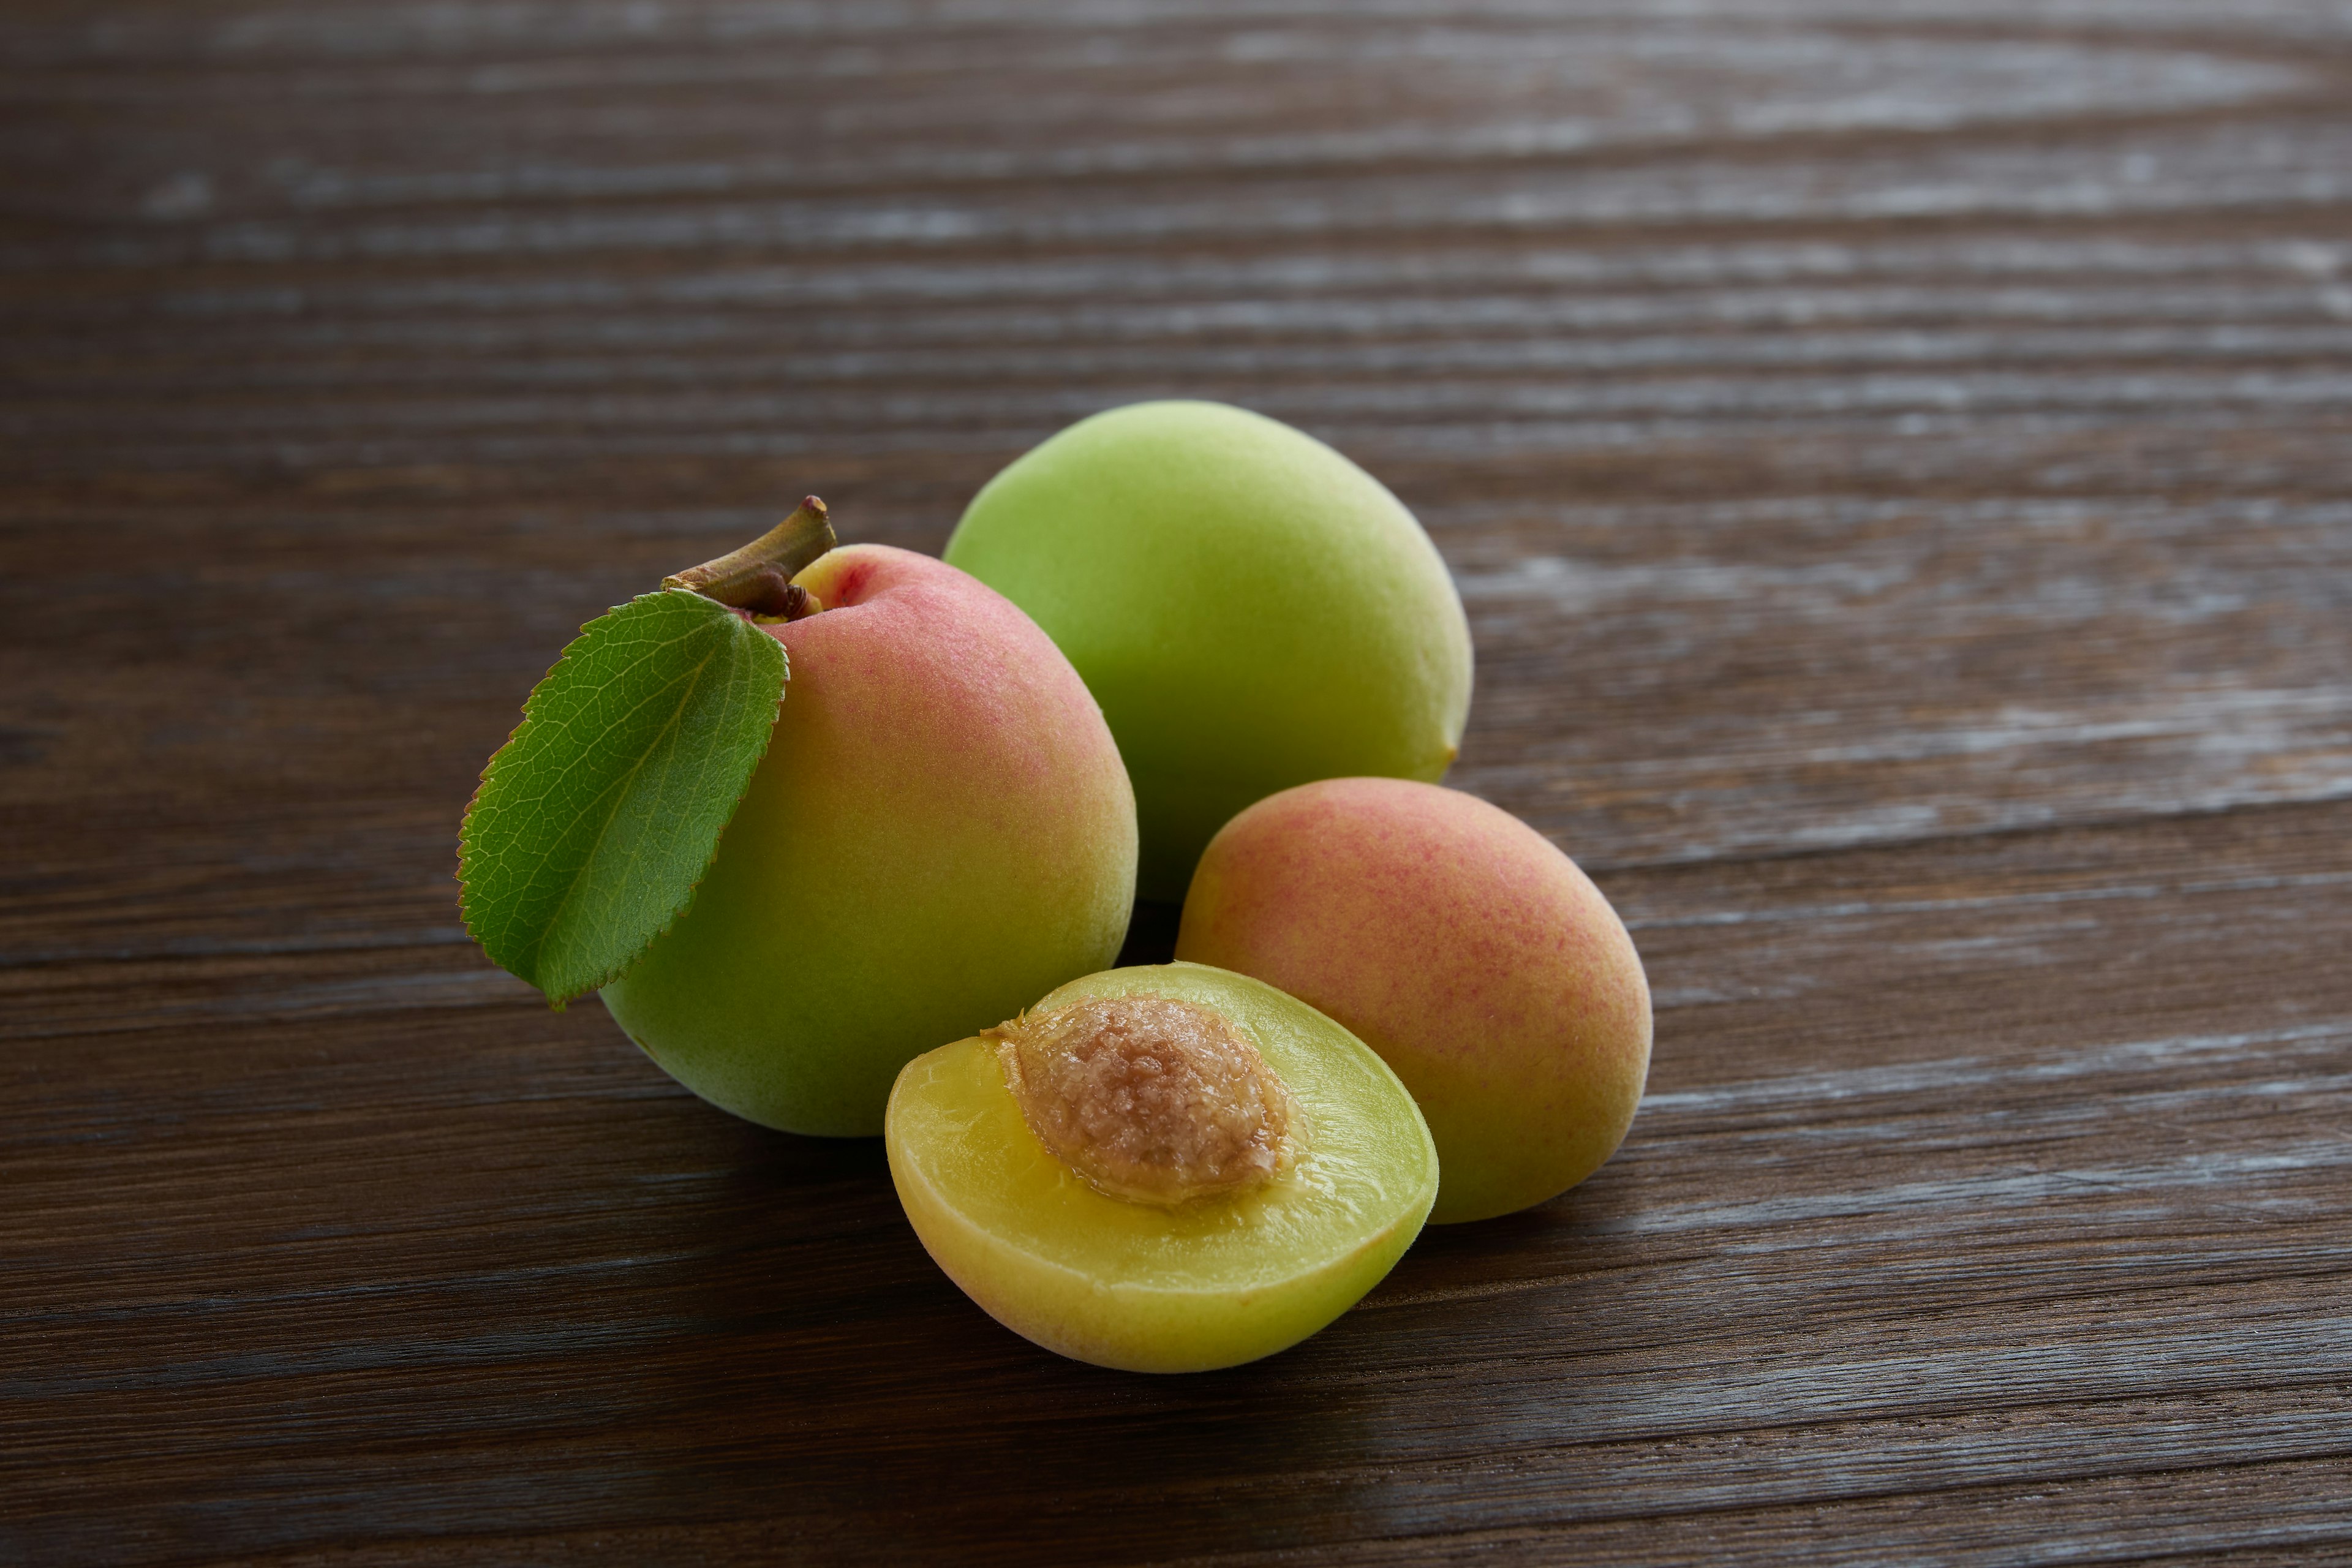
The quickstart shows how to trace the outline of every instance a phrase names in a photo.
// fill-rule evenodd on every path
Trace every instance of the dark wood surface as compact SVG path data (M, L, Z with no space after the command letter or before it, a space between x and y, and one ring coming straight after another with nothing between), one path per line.
M0 22L0 1560L12 1563L871 1561L2344 1563L2352 1555L2352 7L2315 0L1696 0L1691 5L1156 0L1070 5L23 0ZM1391 483L1431 527L1472 609L1480 682L1458 783L1529 818L1591 870L1633 929L1660 1004L1651 1095L1621 1156L1570 1196L1509 1220L1429 1233L1363 1307L1297 1351L1234 1373L1158 1381L1065 1363L995 1328L929 1265L896 1207L877 1147L765 1134L698 1103L631 1050L593 1001L555 1015L466 942L451 885L458 812L528 688L582 620L823 492L848 536L936 550L973 488L1024 447L1096 407L1171 393L1244 402L1331 438Z

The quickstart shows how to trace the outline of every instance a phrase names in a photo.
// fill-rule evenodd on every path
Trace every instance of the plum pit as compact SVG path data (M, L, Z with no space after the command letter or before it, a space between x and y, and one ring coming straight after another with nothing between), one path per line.
M1238 1195L1270 1180L1287 1162L1296 1102L1253 1042L1223 1016L1188 1002L1146 995L1083 999L1051 1011L1024 1016L986 1033L995 1046L1007 1086L1030 1129L1048 1151L1099 1192L1131 1201L1172 1206L1203 1197Z

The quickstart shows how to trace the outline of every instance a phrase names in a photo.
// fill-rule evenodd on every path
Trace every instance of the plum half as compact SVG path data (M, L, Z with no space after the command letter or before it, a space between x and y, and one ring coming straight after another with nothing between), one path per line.
M919 1239L946 1273L997 1321L1045 1348L1095 1364L1141 1372L1200 1371L1244 1363L1287 1348L1326 1326L1384 1277L1419 1233L1439 1189L1436 1151L1413 1100L1380 1058L1333 1020L1265 984L1205 965L1181 963L1100 972L1059 987L1014 1021L917 1058L898 1076L885 1119L887 1157L898 1194Z

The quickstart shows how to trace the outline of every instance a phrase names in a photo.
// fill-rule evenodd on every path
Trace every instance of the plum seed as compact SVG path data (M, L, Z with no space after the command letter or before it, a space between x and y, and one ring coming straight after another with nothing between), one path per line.
M1235 1195L1271 1179L1286 1161L1294 1103L1286 1087L1252 1042L1219 1014L1187 1002L1143 995L1084 1000L1043 1014L1025 1015L985 1034L995 1044L1005 1080L1029 1127L1047 1150L1100 1192L1133 1201L1170 1205L1213 1194Z

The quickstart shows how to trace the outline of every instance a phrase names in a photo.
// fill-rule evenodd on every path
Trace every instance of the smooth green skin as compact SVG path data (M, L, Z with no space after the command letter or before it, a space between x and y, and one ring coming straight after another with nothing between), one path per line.
M1131 793L1113 742L1083 683L1048 639L1012 605L968 576L927 557L877 545L832 551L797 578L827 607L811 618L769 628L786 645L792 671L771 744L688 911L602 997L621 1027L671 1075L708 1100L749 1120L789 1131L835 1136L877 1134L897 1071L916 1054L1001 1021L1045 990L1114 961L1130 913L1137 843Z
M1600 890L1548 839L1496 807L1461 792L1402 781L1365 778L1318 782L1261 801L1225 826L1202 858L1181 917L1175 955L1253 974L1329 1014L1381 1055L1414 1095L1432 1129L1444 1173L1432 1223L1469 1221L1513 1212L1557 1195L1594 1172L1622 1142L1643 1095L1652 1041L1652 1007L1643 969L1628 932Z
M1067 654L1100 702L1134 781L1142 837L1140 890L1146 900L1181 900L1201 850L1233 814L1265 795L1319 777L1376 774L1436 781L1457 752L1472 689L1472 653L1466 621L1450 576L1426 534L1395 497L1345 457L1300 432L1245 410L1202 402L1157 402L1111 409L1061 432L1002 471L973 499L944 555L1023 606Z
M1283 1350L1325 1327L1383 1278L1418 1234L1438 1187L1438 1161L1425 1124L1403 1087L1374 1054L1331 1020L1262 983L1214 969L1180 963L1105 972L1066 985L1036 1005L1042 1011L1084 997L1145 994L1185 1000L1220 1012L1249 1035L1300 1106L1306 1125L1296 1164L1255 1192L1168 1209L1108 1196L1090 1187L1035 1140L1007 1088L996 1053L985 1040L967 1039L919 1057L898 1078L885 1139L895 1184L918 1237L948 1275L998 1322L1051 1351L1098 1365L1160 1373L1237 1365Z

